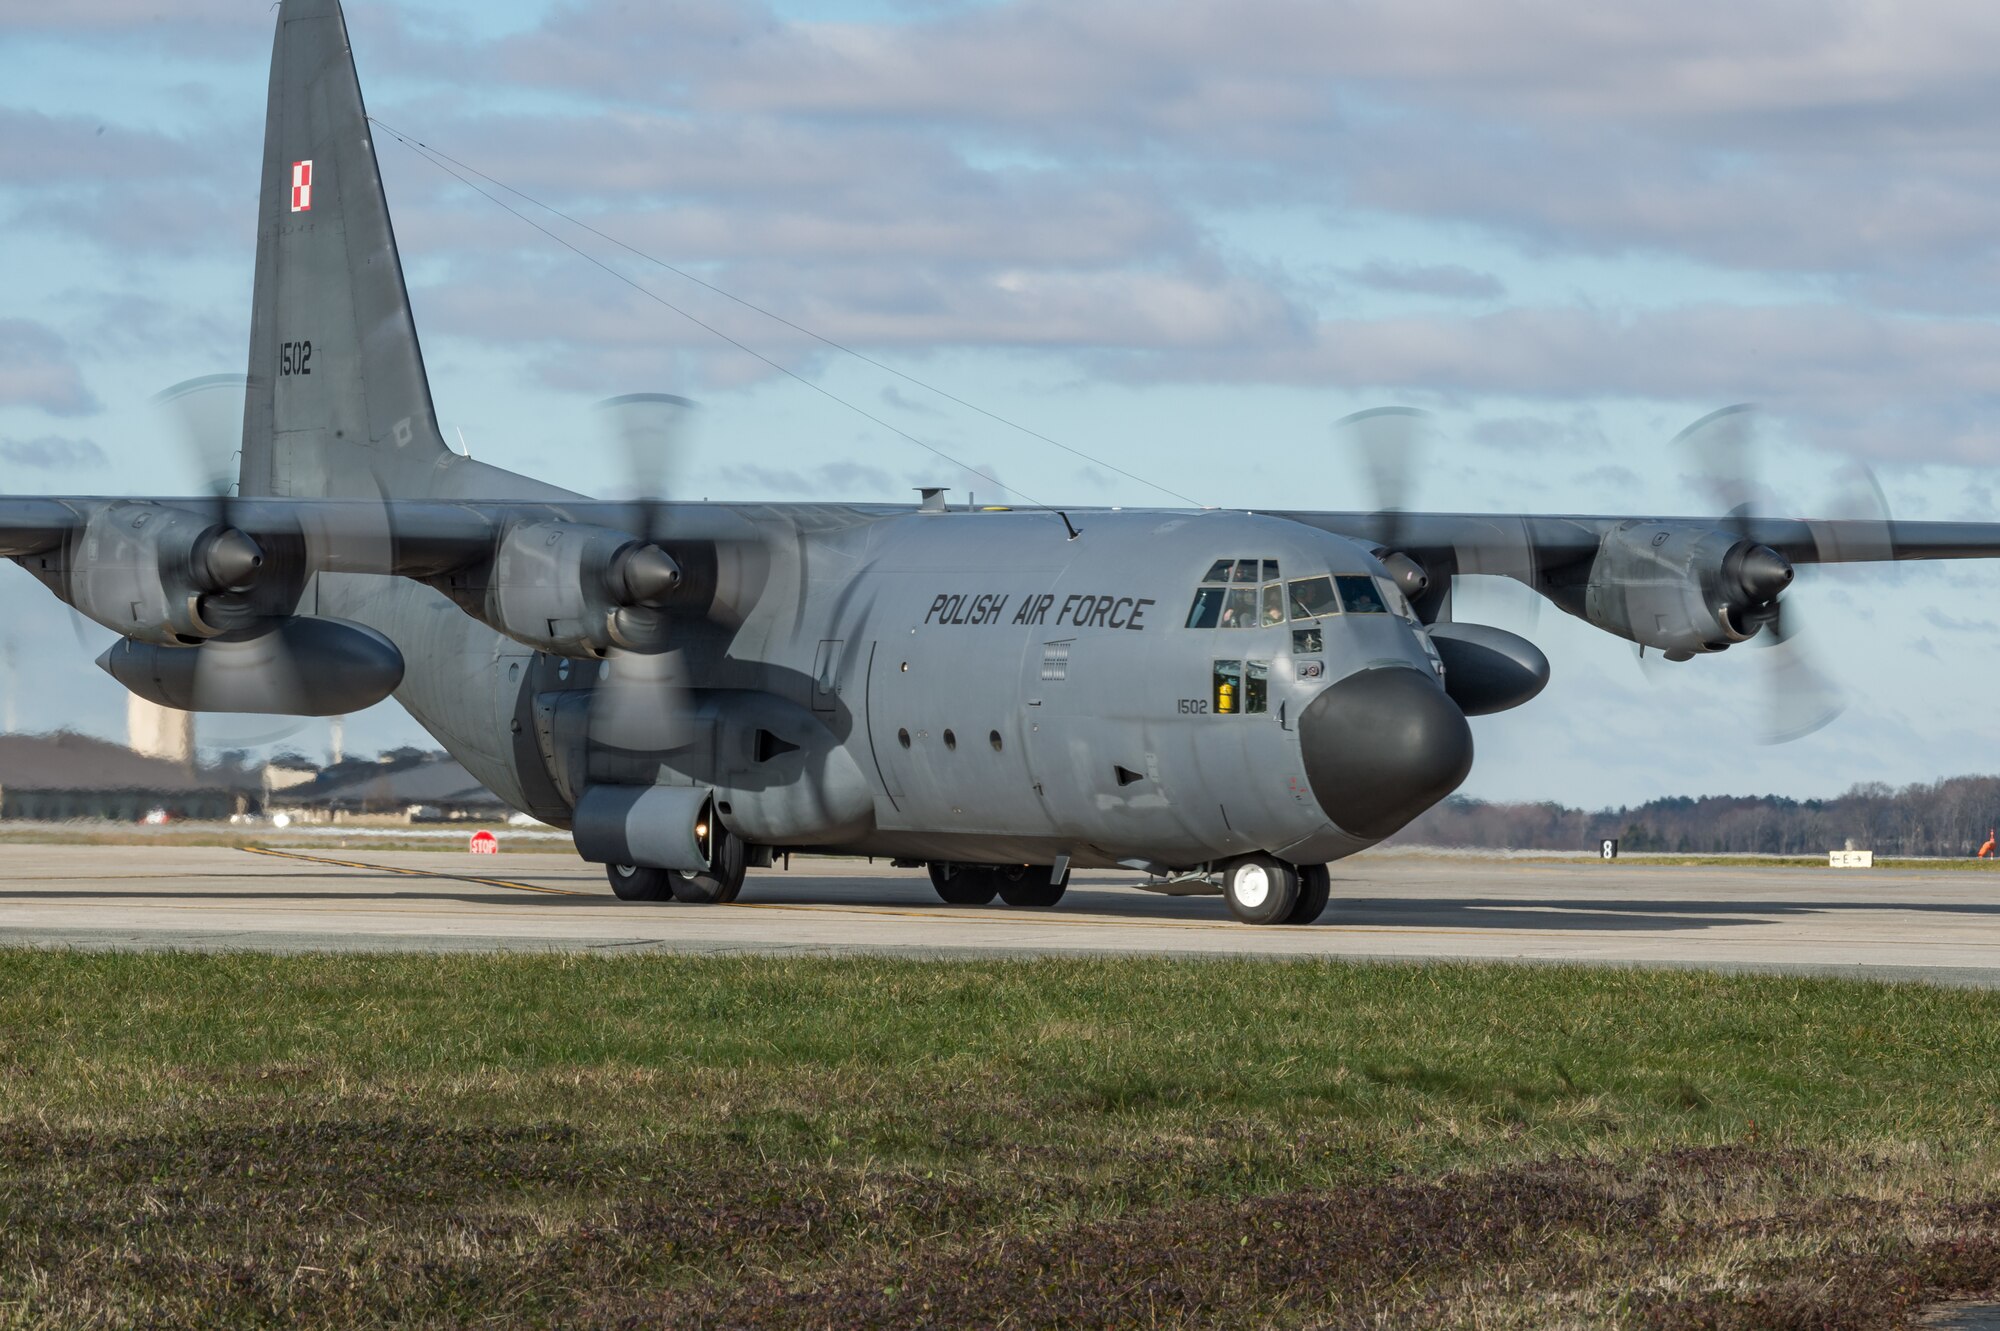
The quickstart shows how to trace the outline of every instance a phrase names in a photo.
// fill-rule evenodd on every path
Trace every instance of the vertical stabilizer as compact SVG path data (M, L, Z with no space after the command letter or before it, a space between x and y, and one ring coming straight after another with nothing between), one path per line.
M437 471L452 459L438 429L339 0L284 0L280 5L269 87L240 486L242 495L361 496L427 494Z

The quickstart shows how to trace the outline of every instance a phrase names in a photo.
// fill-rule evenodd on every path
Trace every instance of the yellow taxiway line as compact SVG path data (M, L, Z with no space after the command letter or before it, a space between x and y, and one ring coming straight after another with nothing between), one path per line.
M543 894L585 896L590 894L568 889L533 885L502 879L429 870L413 869L367 862L346 860L262 847L246 846L239 848L251 854L349 868L385 872L405 876L455 881Z

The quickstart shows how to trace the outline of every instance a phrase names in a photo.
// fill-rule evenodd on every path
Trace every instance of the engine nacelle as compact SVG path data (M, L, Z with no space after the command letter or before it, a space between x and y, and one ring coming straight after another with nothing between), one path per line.
M665 620L658 608L682 579L678 565L657 546L608 528L565 522L520 523L507 530L485 572L483 585L465 586L457 579L445 590L480 619L515 640L553 655L600 658L613 648L652 652L664 648Z
M130 639L172 646L189 646L248 625L258 617L245 594L265 561L263 551L243 533L197 512L152 503L119 501L91 512L59 564L46 558L22 561L80 613Z
M1718 651L1752 637L1763 625L1758 613L1769 608L1792 577L1792 567L1778 552L1728 532L1688 523L1628 521L1606 532L1591 568L1583 602L1583 617L1595 626L1675 657Z

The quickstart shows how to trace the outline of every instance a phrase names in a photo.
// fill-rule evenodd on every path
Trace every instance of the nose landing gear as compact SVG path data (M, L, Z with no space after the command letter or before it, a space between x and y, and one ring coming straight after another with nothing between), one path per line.
M1228 862L1222 869L1223 896L1230 911L1238 921L1252 925L1309 924L1323 912L1330 894L1330 876L1325 865L1294 866L1264 854L1252 854Z

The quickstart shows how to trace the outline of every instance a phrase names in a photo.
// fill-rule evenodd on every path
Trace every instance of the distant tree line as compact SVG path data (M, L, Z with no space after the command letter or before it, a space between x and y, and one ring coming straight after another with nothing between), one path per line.
M1633 807L1587 811L1549 803L1498 804L1454 796L1429 811L1392 839L1399 844L1450 847L1591 850L1604 838L1617 838L1628 852L1817 854L1849 845L1887 855L1971 856L2000 820L2000 776L1963 776L1895 789L1883 783L1859 784L1834 799L1796 800L1773 796L1666 797Z

